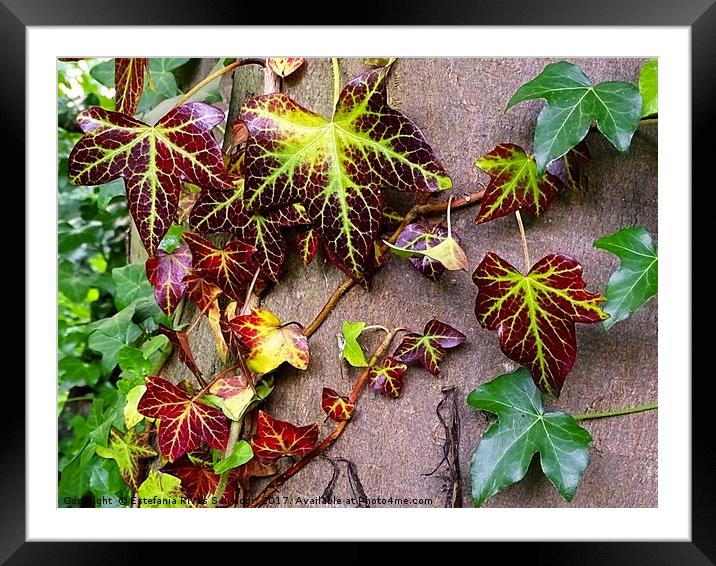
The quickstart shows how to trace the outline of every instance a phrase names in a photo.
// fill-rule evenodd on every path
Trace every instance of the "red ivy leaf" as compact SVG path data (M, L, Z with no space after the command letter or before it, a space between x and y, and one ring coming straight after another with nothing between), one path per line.
M561 158L550 163L547 168L548 172L556 176L567 186L575 190L584 190L586 187L586 180L581 170L582 167L591 157L589 149L585 139Z
M268 58L267 61L269 67L273 73L280 77L286 77L293 73L304 64L304 58L293 58L289 57L287 58Z
M131 116L135 114L143 89L146 69L148 64L148 59L144 58L115 58L115 111Z
M220 410L193 399L183 390L159 376L147 376L146 381L147 389L138 404L138 412L144 416L160 419L158 442L161 454L172 462L187 452L199 448L203 440L212 447L221 450L225 450L228 437L228 420Z
M388 187L399 190L432 192L450 188L452 183L421 131L404 115L388 106L386 90L387 67L367 71L350 81L340 94L333 117L330 121L302 107L286 95L277 93L253 97L242 106L240 116L250 131L245 157L246 187L245 204L248 209L273 208L299 201L304 204L331 261L358 282L368 284L375 266L374 242L381 222L381 191Z
M374 365L370 370L369 375L369 379L372 389L379 391L384 395L389 397L396 398L401 394L404 381L404 374L407 368L407 364L397 361L394 357L389 357L384 360L382 365Z
M193 267L192 272L219 288L231 299L243 301L247 288L248 283L252 281L257 267L253 257L256 251L254 247L237 240L230 241L222 248L215 247L211 242L195 233L186 231L182 236L191 249L193 260Z
M256 252L254 258L258 263L264 275L277 282L285 259L285 242L279 228L308 223L302 205L294 205L266 213L257 212L247 213L243 205L243 194L244 180L239 180L234 191L204 191L190 213L190 226L204 234L217 233L230 233L239 240L255 248Z
M479 288L474 311L482 327L497 331L502 351L510 358L527 366L537 387L551 396L558 396L567 375L573 366L576 356L575 322L596 323L609 317L598 305L603 299L602 295L587 292L582 277L582 266L575 260L562 254L549 254L536 263L526 276L496 254L488 253L473 274L473 280Z
M182 488L188 498L200 504L206 501L210 501L214 494L219 483L220 476L211 469L191 462L185 455L176 462L167 465L161 470L181 479ZM225 507L233 505L236 495L236 473L232 471L219 505Z
M307 229L300 229L296 231L296 244L301 261L305 265L309 265L317 255L320 243L320 239L317 231L313 228Z
M180 359L201 382L203 381L203 374L199 369L194 359L187 333L170 329L160 324L159 331L165 335L169 340Z
M351 402L348 397L341 397L335 390L328 388L324 388L322 394L322 400L321 404L322 408L331 419L338 422L349 420L353 415L355 408L355 404Z
M181 184L187 182L214 189L231 188L231 180L225 170L221 150L210 132L214 126L223 120L223 114L220 110L202 103L187 103L172 109L152 127L125 114L92 107L78 114L77 121L84 134L71 151L68 163L68 176L71 182L78 185L99 185L121 177L125 183L128 205L141 239L149 255L153 254L176 216Z
M271 464L283 456L301 456L311 451L317 443L319 430L316 424L299 427L287 422L275 419L263 411L259 411L257 433L251 442L254 454L264 464Z
M563 186L559 178L548 172L539 175L533 156L528 156L522 148L513 143L499 144L491 151L476 161L476 165L491 176L491 180L485 191L476 223L481 223L511 214L521 209L526 209L537 215L545 211Z
M223 292L217 286L207 281L199 275L191 273L184 279L187 284L186 295L196 306L202 312L206 311L212 303L216 303L217 299Z
M187 284L184 280L192 266L192 255L187 245L182 245L169 254L158 248L155 256L148 258L145 265L147 277L154 290L154 295L158 305L169 317L174 312L185 292Z
M277 222L281 228L289 228L310 225L311 223L310 219L304 206L299 203L294 203L294 204L271 211L271 216L273 220Z
M422 335L417 333L409 333L405 335L402 341L393 353L393 357L397 360L408 364L419 361L428 372L435 376L439 375L439 363L446 354L445 349L453 348L461 344L466 340L466 336L454 328L433 318L426 324Z

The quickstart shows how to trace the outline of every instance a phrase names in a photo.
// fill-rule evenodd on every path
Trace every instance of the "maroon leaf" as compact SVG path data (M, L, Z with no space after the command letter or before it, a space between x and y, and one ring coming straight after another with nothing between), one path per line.
M408 364L419 361L428 372L435 376L439 375L439 363L446 354L445 349L453 348L463 343L466 339L465 335L454 328L433 318L426 324L422 335L417 333L409 333L405 335L402 341L393 353L393 357L397 360Z
M429 222L424 220L406 226L397 238L395 245L400 248L413 251L423 251L437 246L448 238L448 227L440 222ZM443 264L439 261L426 256L408 258L414 267L422 274L434 282L438 281L445 271ZM453 228L452 237L460 246L461 240Z
M589 149L585 139L561 158L550 163L547 168L548 172L556 176L567 186L575 190L584 190L586 187L586 180L582 172L582 167L591 157Z
M210 502L219 484L220 476L214 472L212 468L192 462L189 458L185 456L175 462L164 466L163 471L181 479L181 486L187 497L200 505ZM236 497L236 472L232 471L221 499L219 506L226 507L233 505Z
M257 267L253 257L256 251L254 247L237 240L232 240L221 248L217 248L209 241L193 232L185 232L182 237L192 251L193 265L192 273L199 276L220 289L229 297L234 300L243 301L247 290L247 285L252 281Z
M161 454L172 462L187 452L200 448L203 441L213 448L224 450L228 439L228 420L221 411L189 396L186 392L159 376L147 376L146 381L147 389L138 404L138 412L144 416L160 419L158 434L158 443Z
M397 361L393 356L385 359L381 365L375 365L371 368L368 376L372 389L376 390L389 397L396 398L401 394L404 381L404 374L407 368L407 364Z
M539 260L525 276L499 256L490 251L473 273L473 279L478 288L475 311L479 323L485 328L497 331L502 351L510 358L527 366L537 386L548 395L558 396L567 375L573 366L576 356L575 322L596 323L609 317L599 306L604 297L585 291L581 265L575 260L562 254L550 254Z
M115 111L131 116L135 113L142 93L145 77L145 73L148 63L148 59L144 58L115 58Z
M210 305L214 304L222 292L217 286L207 281L197 274L191 273L184 279L187 285L186 294L188 298L192 301L202 313L209 309Z
M335 390L328 388L324 388L322 394L322 400L321 404L322 408L331 419L338 422L350 420L355 410L355 404L351 402L348 397L341 397Z
M145 265L147 277L154 290L154 295L158 305L168 316L172 315L184 294L187 284L184 280L192 266L192 255L187 245L182 245L169 254L158 248L155 256L148 258Z
M223 112L213 107L199 103L187 103L171 110L152 127L124 114L93 107L81 112L76 119L84 134L70 153L68 164L68 175L71 182L80 185L99 185L121 177L125 183L128 205L141 239L149 255L153 255L163 237L176 217L181 183L188 182L208 188L221 189L231 188L231 180L225 170L221 151L211 133L214 126L223 120Z
M187 333L170 329L160 324L159 331L167 337L177 353L180 359L201 382L203 382L203 375L199 369L194 359Z
M259 411L257 433L251 442L254 454L263 464L271 464L283 456L301 456L311 451L317 443L318 437L318 428L316 424L299 427L287 422L275 419L263 411Z
M281 228L288 228L308 225L312 224L304 206L300 203L296 203L291 205L274 210L270 214L271 218L278 223Z

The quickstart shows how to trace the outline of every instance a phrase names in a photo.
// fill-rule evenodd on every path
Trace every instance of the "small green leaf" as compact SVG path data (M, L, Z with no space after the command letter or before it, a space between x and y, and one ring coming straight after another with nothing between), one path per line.
M80 303L84 302L90 289L96 284L94 274L79 270L70 261L61 261L58 267L58 288L67 298L76 303Z
M167 254L171 254L183 245L182 236L186 230L183 226L176 224L172 224L172 225L160 243L159 248Z
M117 197L125 195L124 183L122 179L116 179L111 182L100 185L99 187L97 199L97 204L99 208L106 211L111 202Z
M144 394L146 390L146 386L142 384L134 387L126 394L126 404L123 410L124 421L127 429L130 430L144 419L145 417L138 412L137 406L141 398ZM155 419L147 418L147 420L153 420Z
M253 456L253 451L250 444L244 440L240 440L235 446L233 452L228 456L215 463L213 467L215 473L220 474L232 469L239 467L249 461Z
M72 357L68 357L59 361L58 366L60 377L65 384L71 384L71 386L92 386L96 384L101 374L100 369L98 365L86 362L78 358Z
M174 476L154 470L151 470L146 480L138 487L138 495L140 499L140 506L151 508L187 508L186 499L181 489L181 480Z
M90 69L90 76L107 88L114 88L115 74L115 63L113 58L97 64Z
M88 337L88 347L102 355L101 368L104 375L109 374L117 364L120 350L132 343L142 335L141 328L132 322L135 308L131 306L120 311L112 317L94 323L88 327L94 331Z
M510 374L502 375L472 391L467 398L468 404L474 408L495 414L499 418L487 428L472 457L471 466L472 489L474 505L479 507L489 498L506 487L519 481L524 477L535 453L539 452L542 471L566 501L571 501L589 461L588 447L592 439L589 433L578 425L574 418L563 412L545 413L541 394L534 384L529 372L522 367Z
M608 236L595 240L594 246L612 253L619 257L621 263L619 269L613 273L609 280L605 293L606 301L602 309L611 316L602 323L607 330L620 321L624 320L640 308L658 292L658 262L657 251L650 234L641 225L622 229Z
M596 120L597 128L619 151L626 151L639 124L642 106L642 99L638 88L630 83L619 81L602 82L594 86L580 67L564 61L547 65L537 77L521 86L509 101L508 108L526 100L543 99L547 102L537 118L534 141L534 152L539 174L543 173L550 162L564 155L587 135L593 120Z
M354 367L367 367L368 364L363 351L357 340L360 335L366 326L365 322L352 322L344 321L342 325L341 357L345 359Z
M650 116L658 113L658 59L651 59L644 64L641 71L639 83L639 88L643 101L641 116Z

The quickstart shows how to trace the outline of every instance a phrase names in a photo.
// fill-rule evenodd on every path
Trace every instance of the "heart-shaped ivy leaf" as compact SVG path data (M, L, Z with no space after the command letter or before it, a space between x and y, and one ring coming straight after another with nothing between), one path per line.
M128 205L141 239L149 255L154 255L156 248L176 217L181 183L188 182L209 188L226 189L231 187L231 181L224 168L221 150L210 132L214 126L223 120L223 114L220 110L202 103L187 103L172 109L152 127L127 115L93 107L79 113L77 121L84 134L73 148L68 160L68 175L71 182L78 185L100 185L121 177L125 183Z
M485 191L476 223L486 222L509 215L521 209L526 209L537 215L544 212L562 187L560 179L548 172L539 174L534 159L526 154L522 147L509 143L499 144L476 162L477 167L490 175L490 182Z
M341 397L335 390L328 388L324 388L322 392L322 397L321 404L322 408L329 418L337 422L350 420L355 410L355 404L351 402L348 397Z
M466 336L454 328L433 318L426 324L422 335L417 333L407 333L392 355L395 360L409 364L419 361L428 372L435 376L439 375L439 363L444 357L447 349L455 347L465 342Z
M316 424L301 427L274 418L264 411L258 411L258 423L256 436L252 439L251 443L254 454L263 464L270 464L285 456L301 456L311 451L317 443L318 437L318 428Z
M308 367L309 359L308 340L296 324L284 324L269 310L261 308L253 308L250 314L236 316L228 321L228 326L230 330L248 350L248 354L245 359L247 367L252 371L259 374L265 374L271 372L285 361L298 369L304 370Z
M521 480L526 473L534 454L539 452L542 471L566 501L571 501L589 461L588 447L592 439L589 433L578 425L574 418L563 412L545 413L541 395L533 383L527 370L521 368L510 374L502 375L472 391L467 400L471 407L498 415L497 420L488 427L474 452L471 463L472 492L474 505L479 507L489 498L506 487Z
M286 57L283 58L268 58L267 63L272 72L280 77L286 77L298 70L304 63L304 58Z
M575 322L596 323L609 317L598 305L603 301L602 295L586 292L580 263L570 257L560 254L549 254L536 263L525 276L499 256L490 251L473 273L473 280L478 287L475 310L476 317L483 328L497 331L502 351L510 358L527 366L537 386L548 395L557 397L576 358Z
M275 208L298 201L303 202L332 262L357 281L368 284L375 262L374 242L381 220L381 191L388 187L404 191L434 191L451 188L452 183L419 129L405 115L387 106L386 85L387 68L366 71L348 83L340 94L333 117L330 121L302 107L284 94L271 94L255 97L245 103L239 115L252 134L247 144L245 162L246 182L245 203L248 209Z
M593 120L596 120L597 128L619 151L626 151L639 124L642 107L642 98L637 87L630 83L619 81L602 82L594 86L579 66L564 61L547 65L537 77L521 86L509 101L508 108L526 100L543 99L548 102L538 115L534 141L534 151L538 172L544 172L549 162L565 154L586 136Z
M219 450L224 450L228 439L228 421L221 411L189 396L184 390L158 376L148 376L146 380L147 389L138 405L138 411L145 416L160 419L158 442L161 454L172 462L187 452L200 448L202 441Z
M394 398L399 397L402 391L404 380L404 374L407 369L407 365L396 360L395 358L389 357L384 360L382 364L371 366L368 377L371 388L382 393L383 395Z

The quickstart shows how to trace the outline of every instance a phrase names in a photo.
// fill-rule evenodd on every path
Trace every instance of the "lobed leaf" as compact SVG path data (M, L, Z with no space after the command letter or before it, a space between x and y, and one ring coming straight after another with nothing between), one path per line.
M304 58L286 57L283 58L267 58L267 64L273 73L280 77L286 77L298 70L304 63Z
M169 254L159 248L153 257L149 257L145 264L147 278L152 286L157 303L167 316L171 316L179 304L186 290L187 284L184 279L192 267L192 255L188 246L182 245Z
M107 447L96 445L96 453L101 457L115 460L123 480L133 491L138 488L139 468L140 460L153 457L157 455L148 442L148 434L140 435L130 429L123 435L113 427L110 431L109 443Z
M430 374L438 376L440 371L439 364L446 354L445 350L460 345L466 340L466 336L454 328L433 318L425 325L423 334L413 333L407 333L392 355L395 360L409 364L419 361Z
M246 147L245 162L246 179L245 204L249 210L278 207L299 201L304 204L331 261L360 283L369 283L375 262L374 242L381 220L381 192L386 186L405 191L434 191L450 188L452 183L419 129L405 115L387 106L385 81L388 68L367 71L349 82L341 92L332 120L328 120L300 106L285 94L270 94L252 98L241 108L240 117L251 133Z
M299 427L287 422L275 419L263 411L258 412L258 426L256 436L252 439L251 443L254 454L263 464L270 464L285 456L301 456L311 451L317 443L318 437L318 428L316 424Z
M384 395L389 397L396 398L401 394L404 381L404 374L407 369L407 364L398 361L393 357L389 357L384 360L382 364L372 366L369 371L368 379L372 389L380 392Z
M352 403L348 397L341 397L335 390L328 388L324 388L322 392L322 397L321 404L322 408L329 418L337 422L350 420L355 410L355 403Z
M130 116L134 115L137 109L144 85L145 75L148 64L148 59L144 58L115 58L114 64L115 110L120 113Z
M534 264L528 274L524 275L499 256L490 251L473 273L473 280L478 287L475 310L476 317L483 328L497 331L502 351L510 358L527 366L537 386L548 395L557 397L576 358L575 322L596 323L609 317L599 306L603 299L601 295L586 291L580 263L570 257L560 254L549 254Z

